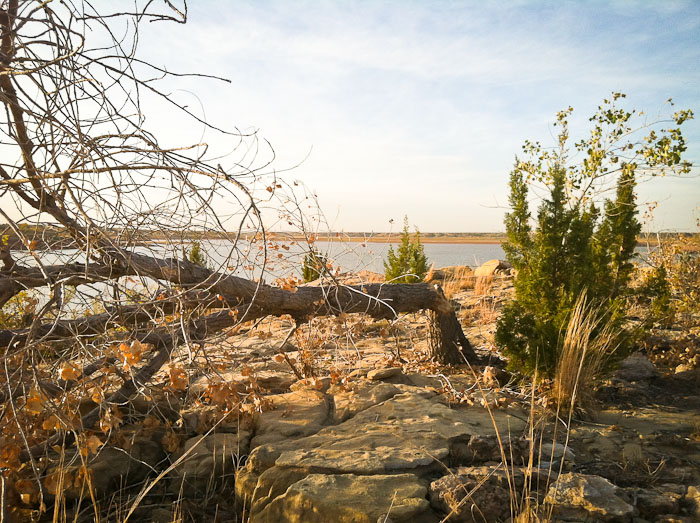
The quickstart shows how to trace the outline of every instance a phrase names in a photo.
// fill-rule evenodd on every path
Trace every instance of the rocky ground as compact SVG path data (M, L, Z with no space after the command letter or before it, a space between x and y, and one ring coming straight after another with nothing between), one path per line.
M427 320L421 315L408 316L395 324L354 317L319 321L289 337L291 323L283 319L269 320L228 335L205 350L181 354L181 365L194 376L185 387L154 395L125 409L111 446L102 447L90 461L91 493L78 481L56 495L68 518L94 519L91 497L98 499L105 520L162 521L339 522L504 522L519 514L519 521L568 521L681 522L700 521L700 329L656 330L614 374L596 386L596 406L570 422L567 412L554 417L546 393L518 383L505 369L491 341L499 308L512 292L512 281L496 263L476 285L444 280L443 284L455 300L467 334L486 365L444 368L427 361ZM78 463L63 455L63 469L78 477ZM433 278L450 276L448 270Z

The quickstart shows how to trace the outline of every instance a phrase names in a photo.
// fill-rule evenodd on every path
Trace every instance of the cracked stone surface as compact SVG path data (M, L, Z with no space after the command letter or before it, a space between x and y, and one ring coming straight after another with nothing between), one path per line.
M253 449L246 466L237 476L236 491L239 504L249 507L251 516L260 517L271 506L292 506L301 498L298 491L301 485L310 490L303 499L315 499L319 494L311 491L330 486L319 477L340 477L344 478L409 476L418 479L459 463L460 454L452 451L466 446L473 435L495 433L488 411L479 407L453 409L413 392L396 393L397 389L391 385L385 384L361 390L364 400L341 396L341 401L336 403L336 412L343 412L336 420L345 418L369 402L389 396L386 400L363 409L339 424L327 426L314 434L291 440L287 439L263 444ZM523 430L523 421L498 410L495 414L499 426L505 431L507 426L512 431ZM285 498L293 485L310 476L318 476L314 481L298 484L296 493ZM361 480L353 479L354 484Z

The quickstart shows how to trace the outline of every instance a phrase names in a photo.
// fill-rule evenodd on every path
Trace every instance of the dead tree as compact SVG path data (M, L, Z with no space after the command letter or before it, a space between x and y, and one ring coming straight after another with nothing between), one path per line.
M168 72L138 59L134 52L139 22L144 20L185 22L187 10L165 2L158 12L151 2L141 12L99 15L86 3L79 4L4 0L0 14L0 97L5 111L0 119L2 160L0 164L0 215L6 224L0 243L0 306L21 306L21 325L0 330L0 353L2 357L0 435L2 447L23 449L19 457L32 461L51 442L68 440L85 430L92 430L110 404L126 402L146 386L179 346L206 342L218 332L267 315L289 315L299 324L315 316L361 313L377 318L396 318L399 313L432 310L440 340L433 353L444 363L475 362L475 355L440 287L427 284L399 285L372 284L349 286L326 281L324 285L288 287L264 284L274 247L263 225L263 207L278 205L290 225L304 218L284 209L286 186L269 166L275 152L255 135L218 129L163 93L156 82L142 79L144 70L151 69L154 77L173 78ZM119 341L137 340L152 347L142 361L121 373L122 385L112 389L104 402L83 416L77 424L56 412L61 429L30 430L32 397L46 400L71 390L71 376L55 378L56 373L74 361L89 362L75 371L84 378L115 362L107 347ZM175 148L162 146L148 130L140 100L155 96L201 125L224 135L239 146L226 165L208 163L206 144ZM208 268L193 263L181 254L184 245L196 238L214 239L221 252L218 263ZM99 45L92 49L85 35L102 35ZM38 300L20 299L30 289L41 293ZM113 35L125 33L133 39L130 43Z

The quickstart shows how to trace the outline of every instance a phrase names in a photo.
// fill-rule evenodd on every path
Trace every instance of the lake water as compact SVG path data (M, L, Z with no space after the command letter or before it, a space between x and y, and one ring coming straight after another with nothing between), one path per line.
M380 273L384 272L383 262L386 258L390 244L397 250L398 244L374 243L343 243L317 242L316 248L330 255L341 268L343 272L348 271L367 270ZM436 268L459 265L464 265L475 267L491 259L502 259L506 256L500 244L458 244L424 243L424 251L430 264L434 264Z
M212 268L218 271L252 279L263 278L268 284L275 279L293 276L301 278L302 261L309 246L286 242L270 243L265 250L258 244L242 241L236 245L226 241L205 241L200 242ZM327 256L334 269L342 273L366 270L384 274L383 264L391 244L396 249L398 244L330 241L318 241L313 246L322 254ZM476 267L491 259L505 259L505 253L499 244L457 244L425 243L424 250L429 262L437 268L458 265ZM84 255L71 249L58 252L36 252L45 264L73 262L84 262ZM170 256L182 257L182 246L155 245L138 247L137 251L159 257ZM104 283L81 287L87 298L100 294L105 288ZM34 265L34 261L27 251L13 251L17 261L29 265ZM648 251L645 246L637 249L642 264ZM141 279L133 285L155 286L155 282ZM122 280L122 285L131 286L128 278ZM264 275L261 267L266 258ZM45 294L37 289L39 295Z
M308 251L308 246L287 242L269 243L266 254L259 244L242 241L236 245L226 241L202 241L201 245L211 267L218 271L253 279L263 278L269 284L275 279L295 276L301 279L301 267L304 256ZM365 270L384 274L383 264L391 244L396 250L399 244L331 241L318 241L313 245L321 254L325 255L339 272L357 272ZM429 262L437 268L457 265L478 266L484 262L496 258L503 259L505 255L499 244L449 244L425 243L424 249ZM45 265L64 263L84 263L85 255L73 249L65 249L61 251L34 251ZM106 285L102 283L81 286L81 292L73 297L71 305L79 308L89 305L92 299L106 291ZM136 247L138 252L159 257L170 256L182 257L182 247L163 244ZM155 289L158 285L148 279L121 278L121 285L130 288L147 287ZM13 251L14 258L21 264L33 266L37 263L28 251ZM45 289L36 289L32 292L43 304L48 297ZM260 268L266 256L267 260L264 276Z
M261 245L242 242L233 250L231 243L222 241L202 241L201 245L214 267L224 269L233 268L233 273L250 278L259 278L261 273L260 269L263 259L267 259L264 279L269 282L276 277L301 276L302 261L309 249L308 245L286 242L280 242L269 245L266 252L261 249ZM313 245L340 273L366 271L385 273L383 264L390 246L396 250L399 244L365 242L317 241ZM429 262L437 268L446 266L463 265L475 267L491 259L498 258L503 259L505 255L500 244L453 244L425 243L424 250Z

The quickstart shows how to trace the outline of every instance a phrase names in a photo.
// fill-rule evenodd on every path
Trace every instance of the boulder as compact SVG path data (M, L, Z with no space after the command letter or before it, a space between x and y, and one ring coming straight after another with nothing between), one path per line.
M553 513L557 520L566 521L622 521L631 519L635 508L618 495L619 489L606 479L599 476L571 473L567 473L560 476L548 491L545 501L553 506Z
M374 523L385 520L414 522L430 508L426 497L427 489L425 483L412 474L361 476L351 474L337 475L311 474L292 484L283 495L277 497L261 511L250 518L250 523L278 523L282 521L292 523L325 523L329 522L348 523Z
M474 270L474 277L492 277L498 273L503 273L511 269L512 265L508 262L504 260L493 259L486 262Z
M298 441L290 448L282 448L275 464L282 467L295 467L339 473L368 474L383 474L439 467L438 461L449 461L451 443L461 440L466 442L475 431L468 418L445 406L412 393L404 393L365 410L340 425L327 427L316 434Z
M430 503L437 510L445 514L451 514L449 521L460 522L476 522L505 521L510 517L511 499L511 492L522 493L527 479L529 490L545 489L557 476L555 472L542 469L528 469L524 467L509 468L507 472L501 464L496 466L462 467L450 470L450 474L432 482L429 489Z
M659 376L659 372L651 362L641 353L637 352L630 355L621 362L616 374L618 378L628 381L639 381L652 379Z

